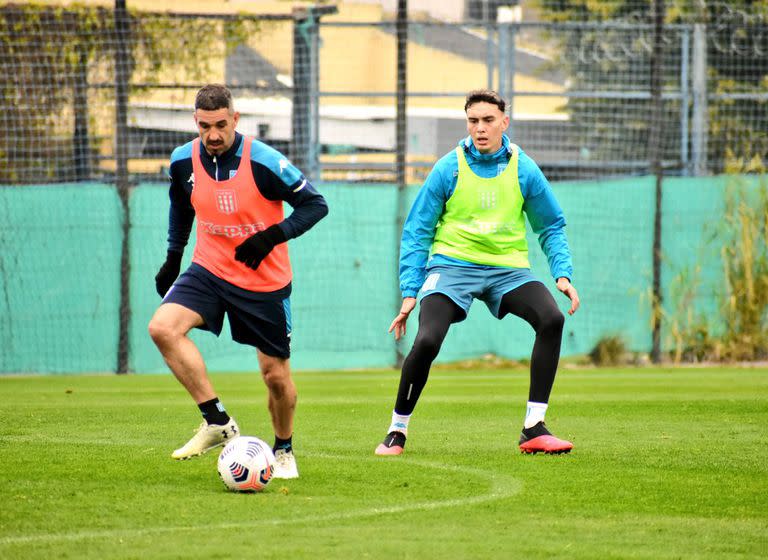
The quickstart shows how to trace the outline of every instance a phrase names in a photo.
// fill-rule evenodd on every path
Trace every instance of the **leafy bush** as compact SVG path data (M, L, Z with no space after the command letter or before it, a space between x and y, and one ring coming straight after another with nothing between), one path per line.
M589 356L593 364L597 366L614 366L619 365L625 362L625 357L627 350L624 340L620 336L612 335L601 338L590 352Z

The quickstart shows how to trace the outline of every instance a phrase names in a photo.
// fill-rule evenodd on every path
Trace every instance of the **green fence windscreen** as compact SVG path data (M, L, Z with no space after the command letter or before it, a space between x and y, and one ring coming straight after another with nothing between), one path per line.
M114 189L98 184L69 184L52 186L0 187L0 372L53 372L114 371L116 364L119 302L121 215L119 201Z
M0 187L0 373L115 371L117 351L120 274L121 207L113 188L98 184ZM397 190L390 185L323 184L319 188L329 202L330 216L288 246L294 267L292 364L295 369L331 369L391 366L395 360L394 341L386 331L397 310ZM647 351L650 346L649 306L652 269L652 233L654 210L654 178L642 177L612 181L554 184L555 193L566 214L567 232L574 260L574 282L582 301L582 308L566 321L562 355L585 354L603 335L621 335L632 350ZM726 188L736 179L756 188L759 178L714 177L665 179L663 203L663 283L666 292L682 269L701 265L702 286L695 306L713 311L722 270L710 240L711 227L721 219ZM165 257L168 208L167 185L141 184L131 192L130 370L141 373L168 371L147 333L147 325L160 300L154 290L154 275ZM451 361L490 353L514 359L529 357L534 336L529 326L518 318L492 319L484 305L474 305L467 320L451 328L438 360ZM231 342L226 326L220 338L198 330L192 334L211 371L257 370L254 349ZM557 291L535 237L529 237L533 270L552 291L564 311L569 301ZM413 314L404 349L409 349L418 324ZM194 233L184 260L190 262ZM409 203L419 187L412 187L408 193Z

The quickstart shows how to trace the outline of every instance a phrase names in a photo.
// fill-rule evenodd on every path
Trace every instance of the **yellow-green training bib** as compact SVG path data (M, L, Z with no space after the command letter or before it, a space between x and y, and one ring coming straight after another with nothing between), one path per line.
M512 144L513 152L506 168L497 177L485 178L476 175L469 166L462 149L457 146L458 174L456 189L446 203L445 211L438 222L431 252L452 257L477 264L518 268L530 268L524 217L522 207L524 202L518 178L518 147Z

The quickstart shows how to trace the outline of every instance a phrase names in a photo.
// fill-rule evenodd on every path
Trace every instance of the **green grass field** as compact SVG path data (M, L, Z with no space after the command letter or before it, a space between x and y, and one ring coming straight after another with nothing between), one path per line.
M386 432L398 378L395 371L296 373L299 396L295 442L301 479L289 481L274 480L262 494L243 495L226 492L216 473L216 452L184 463L170 460L170 452L186 440L200 421L195 406L171 375L0 377L0 497L0 559L51 558L260 558L557 558L580 559L641 558L766 558L768 550L768 369L663 369L564 370L559 374L547 419L554 433L575 442L574 452L564 456L522 455L515 448L527 394L527 374L524 370L434 371L413 419L405 456L376 458L372 452ZM257 374L220 374L212 376L222 399L245 433L272 441L262 382Z

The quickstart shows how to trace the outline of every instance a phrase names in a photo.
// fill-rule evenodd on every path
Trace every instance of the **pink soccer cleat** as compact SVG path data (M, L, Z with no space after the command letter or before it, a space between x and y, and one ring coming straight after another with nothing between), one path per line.
M530 428L523 429L519 443L520 450L524 453L534 454L540 452L547 454L560 454L570 452L573 447L572 443L568 441L562 440L552 435L547 429L544 422L540 422Z
M387 435L382 443L376 448L375 453L377 455L399 455L403 453L406 440L406 436L402 432L396 431L392 431Z

